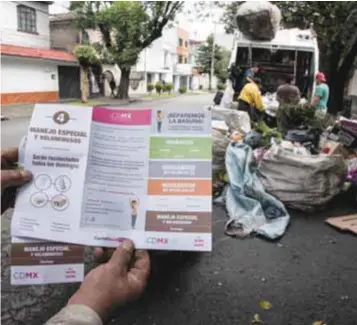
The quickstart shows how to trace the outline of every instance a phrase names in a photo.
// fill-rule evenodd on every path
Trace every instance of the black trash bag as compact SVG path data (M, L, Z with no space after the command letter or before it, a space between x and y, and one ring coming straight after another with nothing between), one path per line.
M284 137L284 139L292 142L297 142L301 144L313 154L318 154L319 152L319 144L321 132L322 131L315 128L307 128L303 129L299 129L291 130L287 131Z
M221 102L224 94L222 91L217 91L213 100L214 104L218 106L218 104L219 106Z

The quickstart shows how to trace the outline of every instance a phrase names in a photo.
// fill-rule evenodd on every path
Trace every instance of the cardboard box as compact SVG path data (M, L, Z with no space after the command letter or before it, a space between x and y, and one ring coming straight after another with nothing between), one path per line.
M343 129L347 130L353 134L355 136L357 136L357 120L347 119L344 118L340 120L340 123Z
M327 219L326 222L327 223L341 230L346 231L350 231L357 235L357 214L352 214L354 215L350 215L339 217L332 217Z
M337 141L343 144L346 149L353 150L357 149L357 135L355 135L351 127L346 127L339 124L335 124L328 136L328 139L333 141Z
M346 157L348 156L348 152L341 143L335 141L329 140L325 142L323 147L322 149L322 153L324 153L328 155L343 155L341 156Z

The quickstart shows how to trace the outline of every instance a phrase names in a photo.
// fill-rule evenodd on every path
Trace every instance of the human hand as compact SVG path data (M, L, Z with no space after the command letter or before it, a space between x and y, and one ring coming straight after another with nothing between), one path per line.
M17 169L13 169L13 167L18 161L18 148L14 148L6 150L1 152L1 191L11 186L19 186L23 185L32 179L32 175L29 171L25 170Z
M16 193L16 187L23 185L28 182L32 179L32 175L29 171L18 169L14 169L18 160L18 149L16 148L1 151L1 154L1 210L1 214L9 208L12 207L15 201Z
M148 277L150 272L150 260L147 251L141 250L134 250L133 242L129 240L125 240L121 246L117 248L108 262L99 266L88 273L79 289L70 299L68 304L78 304L85 305L91 308L101 317L103 321L108 317L112 309L116 307L138 298L143 292L146 286ZM98 250L96 255L98 256Z

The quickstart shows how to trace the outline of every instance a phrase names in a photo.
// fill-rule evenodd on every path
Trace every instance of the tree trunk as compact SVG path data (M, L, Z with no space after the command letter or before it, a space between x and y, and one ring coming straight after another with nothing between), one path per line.
M343 98L344 80L340 76L338 72L338 66L341 56L341 51L339 51L340 45L339 43L334 43L332 52L328 56L326 55L325 57L321 56L320 61L324 62L325 66L321 71L327 71L327 79L330 91L329 99L328 104L328 113L333 115L337 115L338 111L342 108L343 102Z
M339 66L339 63L341 55L341 50L342 46L338 47L339 46L334 45L334 52L330 56L329 65L329 69L328 82L330 89L330 99L328 105L328 110L331 115L336 115L338 111L344 109L344 97L345 89L350 79L349 76L350 72L353 67L354 60L357 54L357 39L352 46L349 52L344 58L342 65Z
M96 82L99 89L99 93L100 95L104 95L104 83L102 79L102 73L103 75L102 66L99 64L95 65L92 65L91 70L94 75L95 79Z
M80 78L81 84L81 99L82 103L87 103L88 100L89 86L88 72L88 68L86 67L81 66L80 68L81 74Z
M212 83L213 77L211 73L209 73L209 90L212 90Z
M337 115L338 111L342 110L343 108L344 97L344 93L346 81L347 76L343 76L337 72L334 75L330 75L328 83L329 84L330 92L330 96L328 104L328 112L333 115Z
M120 99L128 99L129 97L129 93L130 75L130 68L121 68L121 74L120 83L118 89L118 91L116 97Z

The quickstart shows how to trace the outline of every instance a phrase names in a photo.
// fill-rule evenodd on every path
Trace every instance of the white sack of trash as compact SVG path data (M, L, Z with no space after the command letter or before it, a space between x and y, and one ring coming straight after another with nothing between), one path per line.
M298 154L284 148L280 145L275 144L265 153L259 165L259 177L266 191L281 201L288 207L304 211L313 211L321 209L333 198L341 192L343 186L347 169L344 159L341 155L310 155Z
M245 2L238 8L236 20L238 28L244 36L250 39L255 40L272 40L275 36L280 27L281 17L281 12L279 8L275 5L267 1L251 1Z

